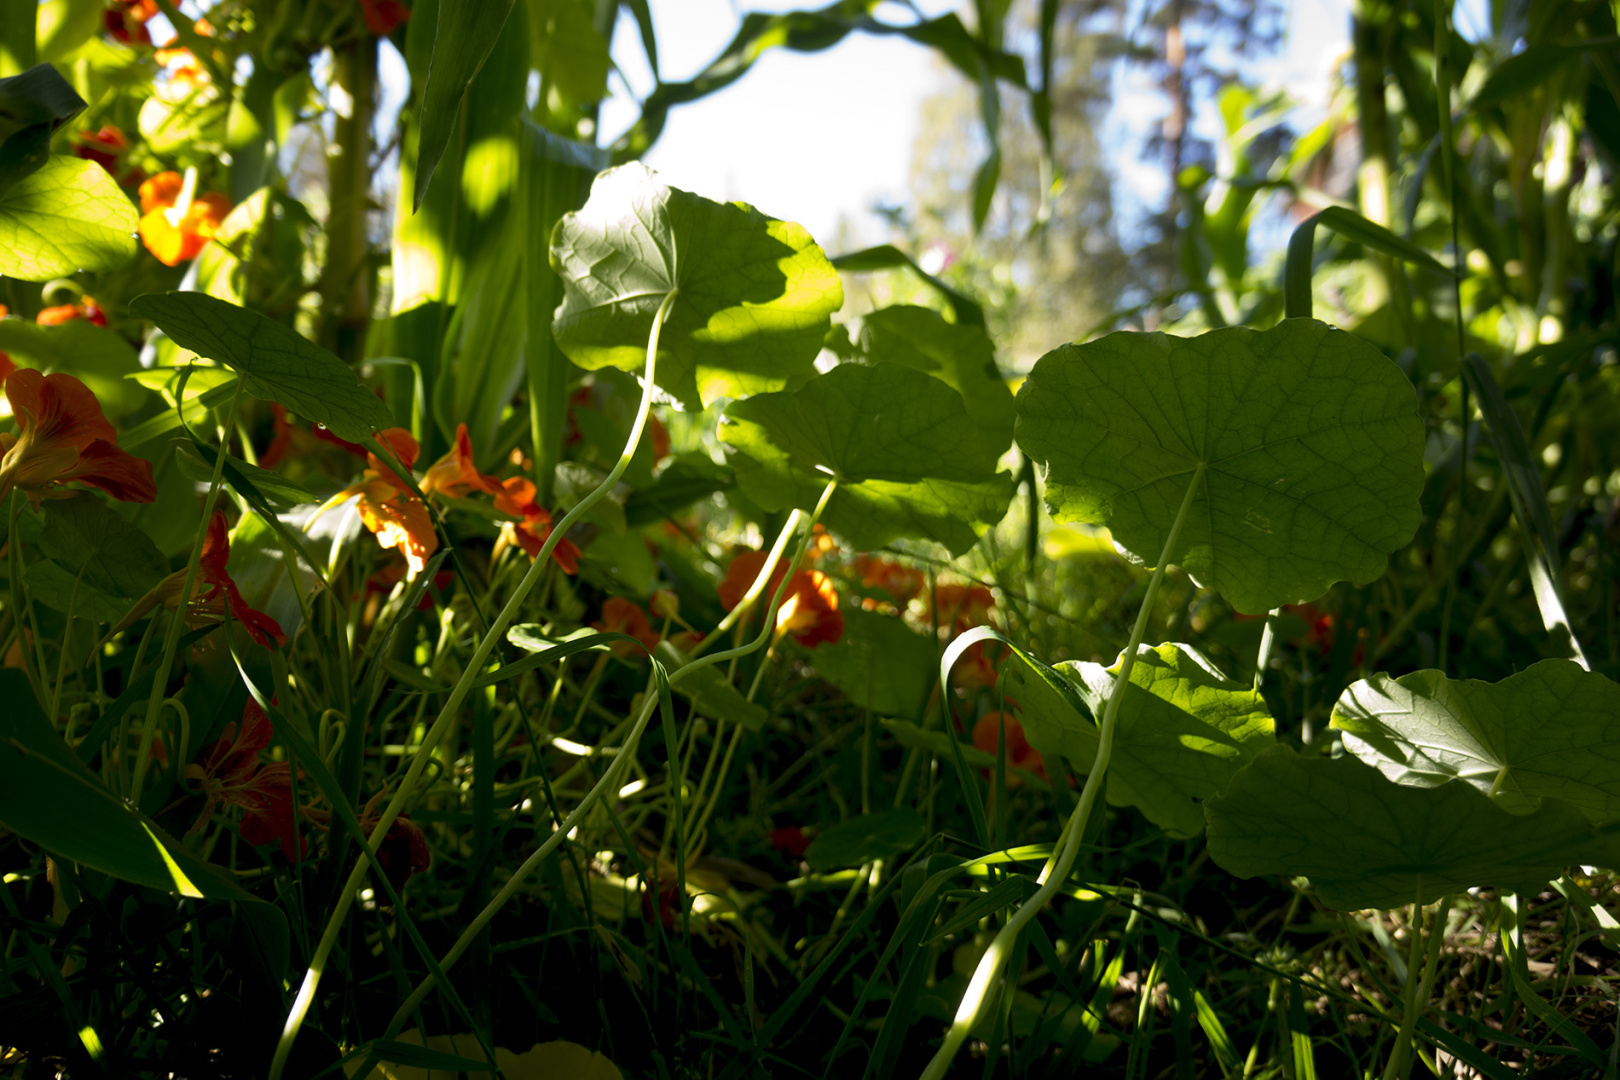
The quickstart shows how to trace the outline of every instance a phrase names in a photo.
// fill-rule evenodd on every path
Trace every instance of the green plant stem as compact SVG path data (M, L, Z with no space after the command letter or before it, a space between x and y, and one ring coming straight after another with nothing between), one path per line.
M546 571L552 552L571 527L617 484L632 459L647 422L655 380L657 349L662 326L679 292L675 289L666 295L653 320L647 347L643 395L623 453L604 481L581 501L552 529L536 558L477 647L440 712L413 757L407 772L370 835L371 844L378 846L415 791L434 749L452 726L479 672L521 609L524 600ZM269 1080L280 1080L295 1038L313 1002L320 979L354 899L368 872L369 861L359 858L340 892L283 1028L268 1073ZM628 758L645 723L645 715L595 792L600 790L608 777L622 771L619 760ZM504 888L492 906L510 894Z
M943 1044L922 1074L923 1080L939 1080L944 1076L962 1043L980 1019L990 999L990 989L1001 972L1023 927L1029 923L1058 892L1073 866L1090 813L1097 798L1110 761L1118 714L1155 600L1207 466L1201 461L1194 471L1147 588L1100 725L1096 755L1077 807L1064 827L1066 836L1040 875L1040 888L1008 919L979 962Z
M1440 943L1444 939L1445 923L1453 898L1447 894L1437 906L1427 938L1423 931L1423 904L1414 901L1411 928L1412 939L1409 950L1405 983L1402 1022L1389 1060L1381 1080L1393 1080L1405 1074L1421 1004L1432 990Z
M129 794L129 801L138 807L149 760L150 745L153 733L160 720L161 708L185 619L185 613L196 586L202 548L207 535L207 527L218 499L226 454L224 445L215 457L213 471L203 510L202 521L190 554L177 608L166 630L163 654L156 672L144 717ZM245 385L242 379L238 378L222 432L229 432L234 426L238 407Z

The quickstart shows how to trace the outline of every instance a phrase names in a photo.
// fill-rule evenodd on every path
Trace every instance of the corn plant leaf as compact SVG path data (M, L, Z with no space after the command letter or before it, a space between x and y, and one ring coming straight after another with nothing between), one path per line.
M996 364L993 343L980 327L946 322L937 312L915 305L897 305L875 311L863 318L858 338L861 357L867 361L900 363L935 376L960 393L985 449L998 456L1010 446L1015 415L1013 395Z
M1185 645L1166 644L1140 649L1118 716L1106 795L1112 804L1138 807L1151 821L1175 835L1193 836L1205 826L1199 802L1222 790L1239 768L1275 743L1274 722L1261 696L1248 687L1226 679L1203 655ZM1097 726L1037 678L1008 691L1023 707L1020 716L1030 745L1044 753L1062 753L1081 773L1091 770L1097 750ZM1094 716L1102 716L1120 664L1105 669L1101 664L1068 662L1056 666L1057 675L1067 680Z
M899 364L844 364L812 379L799 390L760 395L728 405L720 438L741 452L732 460L740 488L764 510L813 509L832 475L841 480L821 520L860 550L874 550L900 537L933 539L959 556L975 543L980 532L1003 517L1011 496L1011 475L996 472L996 458L979 444L960 395L938 379Z
M41 167L16 181L0 198L0 274L26 281L40 282L72 275L79 271L98 272L119 269L133 259L136 249L135 231L139 221L136 209L109 174L95 162L54 154Z
M665 185L645 166L630 163L599 174L584 207L560 220L552 238L551 259L566 288L552 328L559 346L576 365L592 370L609 366L638 372L644 366L648 336L656 312L671 290L680 290L661 331L657 383L688 408L699 409L719 396L738 397L786 388L810 377L832 314L843 304L842 285L823 252L801 226L768 217L743 203L721 204Z
M474 4L440 3L436 29L419 119L420 137L413 197L413 209L420 207L437 165L449 143L466 90L494 50L516 0L487 0Z
M1412 386L1397 367L1368 343L1312 320L1290 319L1268 332L1229 327L1192 338L1119 332L1083 345L1065 345L1041 358L1018 394L1018 442L1045 473L1048 506L1055 519L1106 525L1126 555L1143 564L1158 558L1197 467L1206 469L1171 560L1183 566L1198 584L1217 591L1242 612L1258 613L1288 603L1316 600L1338 579L1366 585L1384 573L1388 554L1408 543L1420 520L1423 431Z
M1497 683L1474 680L1450 680L1437 670L1424 670L1394 679L1382 673L1349 686L1335 707L1331 726L1343 731L1346 749L1399 785L1433 787L1457 778L1486 793L1500 807L1519 814L1531 810L1547 797L1562 800L1599 825L1620 821L1620 735L1614 720L1620 713L1620 685L1569 660L1548 659Z
M246 391L262 399L279 402L294 414L322 425L341 438L356 443L393 424L392 414L338 357L298 334L294 329L258 313L200 293L170 292L139 296L129 305L132 315L153 321L180 346L233 368L242 378Z
M1341 910L1396 907L1415 902L1427 903L1477 885L1534 895L1563 867L1576 863L1612 866L1620 862L1620 849L1572 806L1548 799L1533 813L1514 816L1472 786L1454 782L1427 789L1399 785L1353 757L1307 759L1280 745L1265 752L1237 773L1228 789L1204 804L1210 854L1217 864L1241 878L1267 874L1309 877L1325 904Z
M908 807L871 814L860 815L830 827L816 836L804 854L812 871L819 872L858 866L875 859L886 859L906 851L920 843L926 834L926 823L920 814Z

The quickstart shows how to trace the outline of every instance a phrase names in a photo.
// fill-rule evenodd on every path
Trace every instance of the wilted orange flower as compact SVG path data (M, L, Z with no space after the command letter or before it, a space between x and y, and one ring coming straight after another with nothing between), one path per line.
M797 641L808 647L840 641L844 628L844 618L838 607L838 596L831 579L818 570L801 570L794 575L778 608L776 635L792 633ZM738 605L766 563L767 553L760 551L746 551L736 556L728 566L727 575L717 589L723 607L729 611ZM777 564L763 596L773 596L783 577L786 566L785 561Z
M1007 767L1004 779L1006 788L1015 788L1023 784L1023 778L1012 770L1016 767L1034 773L1044 780L1047 778L1043 758L1028 742L1020 722L1012 713L990 712L979 719L973 729L972 742L977 749L992 754L996 753L1001 726L1005 725L1005 760Z
M79 379L64 373L44 375L34 369L17 369L4 376L4 389L20 428L19 435L0 434L0 502L15 488L22 488L34 503L62 484L77 481L99 488L118 500L151 503L156 495L150 462L132 456L116 446L116 433L105 417L94 394Z
M190 601L185 607L185 616L189 625L198 626L224 619L228 610L230 618L240 622L249 635L261 646L269 648L272 638L278 644L286 644L286 636L276 620L248 605L227 569L230 548L224 512L216 510L210 518L199 560L199 570ZM112 633L127 628L160 603L171 610L179 610L187 571L184 567L167 576L128 612Z
M387 879L397 894L414 874L431 866L432 858L424 832L402 812L392 823L377 847L378 861ZM362 831L369 835L381 818L381 810L384 792L379 792L369 800L358 816Z
M988 587L981 585L940 584L936 586L934 593L933 616L941 626L950 627L954 634L989 622L989 614L995 605L994 595Z
M90 296L81 296L82 303L73 303L48 307L41 310L36 317L36 324L43 326L53 326L76 320L85 320L95 325L104 327L108 324L105 313Z
M507 546L517 544L533 560L537 558L552 530L552 516L536 503L537 489L532 482L522 477L511 477L500 483L500 490L494 500L494 508L521 521L505 523L495 549L497 554ZM552 551L552 560L568 574L577 574L580 549L568 539L562 537Z
M380 37L387 36L410 18L411 10L398 0L359 0L364 20L367 27L373 35Z
M149 45L153 42L146 24L159 13L159 7L155 0L113 0L103 15L103 25L111 37L126 44Z
M480 473L475 466L473 452L466 423L458 424L455 446L426 470L420 486L425 494L457 498L464 497L474 491L482 491L499 496L503 490L500 480Z
M926 585L926 576L922 571L882 557L875 554L859 554L853 560L853 570L861 576L861 586L869 588L881 588L902 605L919 595Z
M295 846L295 814L288 763L259 764L259 752L269 745L273 728L261 708L250 699L244 711L240 731L234 721L226 726L222 738L205 751L197 763L186 766L184 776L199 785L208 802L190 832L201 830L221 803L242 807L244 814L239 831L243 839L256 847L277 840L289 861L300 851L307 851L307 837L299 837Z
M171 267L197 257L217 232L233 206L224 195L213 193L195 196L196 170L188 169L184 177L172 171L157 174L142 183L139 190L143 215L139 222L138 231L146 248L162 263Z
M647 614L640 606L627 599L615 596L607 599L602 606L601 619L590 624L598 631L624 633L638 640L649 654L655 650L660 640L659 635L652 630ZM615 654L625 658L636 655L638 651L627 642L614 642L611 647Z

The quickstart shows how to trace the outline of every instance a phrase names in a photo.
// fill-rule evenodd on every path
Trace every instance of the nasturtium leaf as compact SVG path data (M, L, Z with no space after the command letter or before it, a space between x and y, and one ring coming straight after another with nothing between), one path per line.
M830 827L818 834L806 850L805 856L811 871L820 872L859 866L876 859L887 859L911 849L921 842L926 834L926 823L920 814L908 807L855 817Z
M338 357L298 334L295 330L258 313L200 293L172 292L139 296L130 305L131 314L154 322L179 345L207 358L226 364L241 375L245 389L256 397L278 402L297 415L323 425L340 438L356 443L393 424L392 414Z
M0 197L19 180L42 167L47 162L53 133L84 109L87 104L51 64L42 62L21 73L0 79Z
M858 337L859 354L867 361L900 363L928 373L960 392L985 449L999 457L1011 443L1015 412L1013 395L995 362L994 346L981 326L948 322L932 309L911 305L897 305L871 312L862 319Z
M148 393L125 377L142 371L137 353L118 333L78 318L53 326L43 326L21 319L0 319L0 352L5 352L18 366L33 367L48 373L63 372L74 376L86 384L98 400L107 419L116 420L151 402ZM10 415L9 403L0 398L0 415Z
M1419 524L1423 436L1412 386L1398 368L1371 345L1313 320L1291 319L1266 332L1230 327L1187 339L1161 334L1115 333L1088 344L1063 346L1039 360L1017 396L1019 446L1039 463L1046 480L1048 505L1054 519L1106 525L1125 554L1146 565L1158 559L1197 468L1205 467L1171 560L1182 565L1199 585L1218 591L1241 612L1257 613L1288 603L1316 600L1337 580L1370 583L1384 572L1388 555L1408 542Z
M25 572L24 578L30 599L65 614L69 613L98 622L117 623L129 609L133 598L115 597L88 583L76 572L70 572L57 562L47 558L30 565Z
M76 578L83 572L83 581L111 596L131 599L141 597L169 571L168 562L145 532L122 517L97 496L85 495L49 502L40 539L39 548Z
M1336 909L1391 908L1415 902L1430 903L1447 894L1478 886L1534 894L1564 867L1574 864L1620 865L1616 840L1602 835L1576 808L1552 799L1525 816L1507 812L1469 784L1452 782L1428 789L1398 785L1354 758L1305 758L1280 745L1265 752L1236 774L1228 789L1204 804L1210 854L1216 863L1240 878L1271 874L1309 877L1324 902Z
M820 645L815 651L813 661L816 672L858 704L878 714L905 717L920 717L935 684L934 671L937 655L937 645L908 627L900 617L853 609L844 611L844 634L837 643Z
M101 165L66 155L53 155L37 170L19 179L0 199L0 274L26 281L40 282L72 275L79 271L98 272L119 269L133 259L136 249L135 231L139 221L135 206Z
M1138 807L1150 821L1176 835L1193 836L1205 826L1199 802L1222 790L1239 768L1275 743L1274 722L1261 696L1247 686L1230 681L1202 655L1186 645L1166 644L1155 647L1141 646L1117 717L1107 793L1110 803ZM1023 707L1020 718L1031 746L1045 753L1063 753L1080 773L1089 772L1096 757L1098 730L1096 724L1065 704L1045 686L1008 689ZM1067 662L1056 666L1057 674L1068 680L1095 717L1101 718L1115 684L1119 663L1109 668L1093 663Z
M996 472L996 456L980 446L960 395L939 380L901 364L844 364L814 378L797 390L760 395L728 405L720 438L740 451L732 461L742 492L766 510L814 508L831 476L841 481L820 520L860 550L875 550L900 537L933 539L958 556L975 544L979 534L1004 516L1013 489L1010 474Z
M1620 685L1569 660L1546 659L1497 683L1474 680L1450 680L1437 670L1418 671L1395 680L1382 673L1349 686L1335 707L1331 726L1342 730L1346 749L1393 781L1406 786L1433 787L1457 778L1486 793L1502 809L1525 812L1547 797L1562 800L1599 825L1620 821Z
M721 204L665 185L645 166L633 162L599 174L584 207L561 218L552 236L551 262L566 287L552 327L559 345L572 362L591 371L608 366L637 372L644 367L649 334L656 312L672 290L680 289L661 331L656 382L689 409L697 410L721 396L738 397L782 389L810 377L832 314L843 304L842 284L825 255L800 225L773 219L742 203Z

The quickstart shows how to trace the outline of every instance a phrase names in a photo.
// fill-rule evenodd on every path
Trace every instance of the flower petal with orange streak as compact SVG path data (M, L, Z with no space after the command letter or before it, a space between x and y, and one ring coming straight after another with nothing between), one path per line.
M368 483L357 504L363 523L375 534L380 545L397 549L405 557L412 575L425 569L426 560L438 547L438 538L427 508L413 496L392 494L397 490L383 480ZM379 497L379 490L385 490L391 497Z
M469 433L465 422L458 425L454 447L428 468L420 485L425 494L438 494L453 498L463 497L475 490L495 494L503 490L501 482L478 471L476 467Z
M57 483L76 481L99 488L117 500L151 504L157 498L151 463L133 456L109 441L98 439L79 453L76 464L56 476Z

